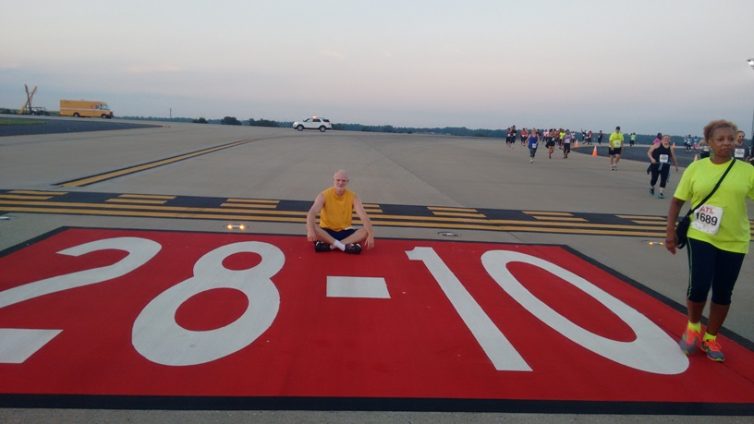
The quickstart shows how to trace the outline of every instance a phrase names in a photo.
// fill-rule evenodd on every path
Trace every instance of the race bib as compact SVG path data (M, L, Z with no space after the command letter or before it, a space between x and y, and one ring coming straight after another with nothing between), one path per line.
M665 154L660 154L659 157L659 162L662 164L664 164L668 163L669 157L669 155Z
M745 156L745 149L741 148L736 148L734 152L734 157L738 159L743 159Z
M691 224L692 227L707 234L714 235L718 233L723 214L723 209L719 207L711 205L701 205L694 213L694 220Z

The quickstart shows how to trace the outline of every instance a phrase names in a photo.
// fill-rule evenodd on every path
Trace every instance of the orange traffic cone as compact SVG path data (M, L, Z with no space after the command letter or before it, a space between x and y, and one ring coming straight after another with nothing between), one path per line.
M591 155L594 157L597 157L598 155L597 150L597 146L595 145L593 149L593 151Z

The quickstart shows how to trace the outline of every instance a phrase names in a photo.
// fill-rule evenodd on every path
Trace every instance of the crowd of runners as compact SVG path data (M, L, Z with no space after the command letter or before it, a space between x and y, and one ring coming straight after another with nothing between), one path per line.
M585 145L601 145L605 139L605 133L600 129L596 134L591 130L572 131L569 129L555 128L540 130L534 128L530 129L524 128L519 131L514 126L507 128L506 143L510 149L518 142L529 149L529 155L530 163L534 163L537 150L542 142L547 150L548 159L552 159L556 146L562 153L562 158L567 159L573 145L578 146L579 142ZM624 134L620 131L620 127L616 127L616 130L607 137L611 167L614 172L617 167L625 140ZM636 145L636 132L631 132L628 137L628 147Z

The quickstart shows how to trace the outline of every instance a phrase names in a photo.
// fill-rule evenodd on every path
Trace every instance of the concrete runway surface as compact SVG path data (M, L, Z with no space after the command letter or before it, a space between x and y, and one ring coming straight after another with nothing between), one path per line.
M576 153L563 160L558 150L551 160L541 148L530 165L527 149L519 145L508 149L503 140L420 135L401 135L331 131L324 134L283 129L170 123L154 128L0 137L0 201L0 241L0 249L21 248L25 242L65 226L103 228L210 232L227 232L226 224L244 222L248 234L303 235L305 229L296 212L331 183L332 172L343 167L351 173L350 188L375 209L394 207L397 212L392 221L376 226L377 252L383 239L563 245L647 288L670 303L683 304L688 272L685 250L673 257L663 247L657 232L680 174L672 171L665 201L649 195L645 161L624 160L613 173L606 158ZM654 422L658 423L751 422L752 416L659 415L603 414L591 409L588 413L536 412L532 413L496 412L307 411L209 410L190 411L155 409L28 408L11 406L0 409L0 423L50 422L122 422L199 423L222 422L336 423L365 422L444 423L477 422L551 423L560 422ZM58 193L99 204L118 203L100 193L137 196L145 205L161 196L201 203L207 199L264 199L294 205L288 215L298 219L233 219L231 214L204 219L193 209L183 215L161 215L159 209L145 209L145 213L80 212L88 205L65 203L70 210L43 209L38 198L46 192L51 199ZM749 255L743 264L725 329L743 342L750 354L754 335L754 263ZM534 223L517 230L495 221L493 215L518 211ZM646 235L621 235L606 230L608 226L648 221ZM435 228L426 216L449 218ZM402 218L407 224L393 225Z

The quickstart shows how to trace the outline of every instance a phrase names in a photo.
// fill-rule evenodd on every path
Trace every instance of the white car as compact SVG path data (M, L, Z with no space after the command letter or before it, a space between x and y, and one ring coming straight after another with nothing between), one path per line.
M292 127L299 131L303 131L305 129L317 129L324 133L327 129L332 129L332 125L329 119L324 118L320 118L315 116L315 117L308 118L302 121L297 121L293 123Z

